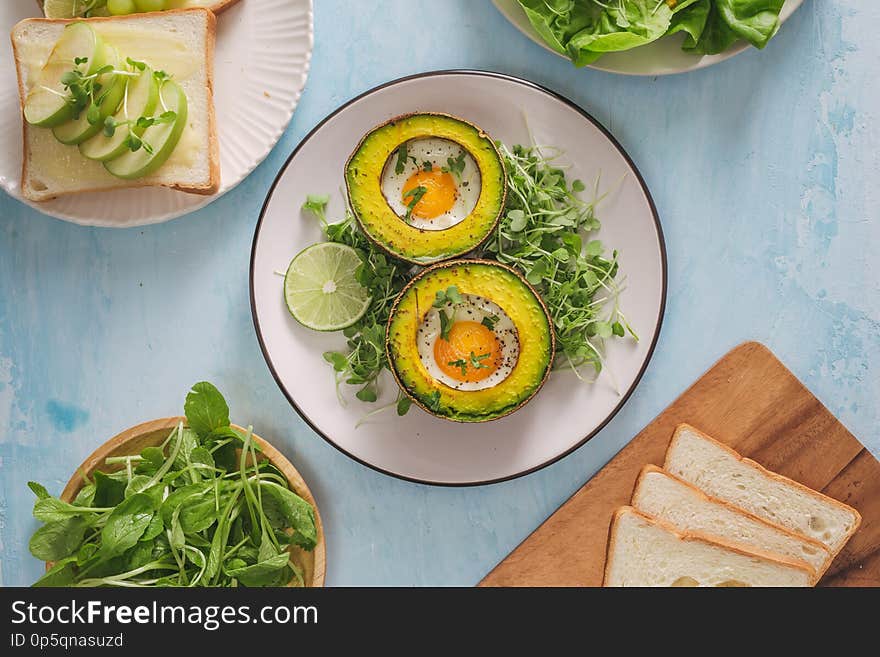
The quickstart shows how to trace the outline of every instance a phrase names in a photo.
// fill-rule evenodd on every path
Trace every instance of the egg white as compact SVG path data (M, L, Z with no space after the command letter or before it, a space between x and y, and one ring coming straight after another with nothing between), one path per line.
M445 385L456 390L469 391L482 390L496 386L509 376L517 364L520 348L518 333L513 322L504 310L497 304L483 297L469 294L462 294L462 303L455 306L455 321L474 321L480 323L486 318L497 317L493 331L499 342L501 353L501 363L495 371L483 380L474 382L461 382L444 373L434 358L434 344L441 336L440 309L431 308L419 326L417 334L417 345L420 360L430 376ZM452 308L447 306L446 313L451 312Z
M433 169L438 170L447 166L450 158L455 160L464 152L464 166L460 179L454 175L457 188L456 200L449 211L432 219L427 219L411 216L408 222L412 226L425 230L437 231L447 229L461 222L470 215L477 203L481 190L481 176L479 168L471 154L460 145L450 140L434 137L415 139L406 142L407 157L402 174L396 173L397 149L392 153L384 168L381 183L381 190L389 206L401 219L405 219L408 209L402 198L404 186L411 176L424 166L424 162L430 162Z

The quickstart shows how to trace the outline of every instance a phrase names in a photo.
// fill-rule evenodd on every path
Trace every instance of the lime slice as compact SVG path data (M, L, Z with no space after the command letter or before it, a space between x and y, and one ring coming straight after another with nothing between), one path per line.
M302 251L292 260L285 276L284 293L289 311L298 322L311 329L321 331L334 331L346 328L357 322L366 313L371 301L370 293L355 279L355 271L361 263L360 257L354 249L343 244L323 242L311 246Z

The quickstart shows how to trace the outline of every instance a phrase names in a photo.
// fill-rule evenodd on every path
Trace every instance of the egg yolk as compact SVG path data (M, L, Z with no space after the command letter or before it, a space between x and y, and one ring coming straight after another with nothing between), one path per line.
M450 211L455 203L457 196L457 188L452 175L439 169L428 171L421 169L410 176L402 189L402 201L405 206L409 207L413 200L418 199L412 207L412 215L428 220L433 219ZM416 194L420 187L423 191L420 198Z
M438 338L434 344L434 357L439 368L452 379L463 382L477 382L486 378L496 371L501 363L502 357L500 343L494 333L483 324L472 321L460 321L453 324L448 334L448 339Z

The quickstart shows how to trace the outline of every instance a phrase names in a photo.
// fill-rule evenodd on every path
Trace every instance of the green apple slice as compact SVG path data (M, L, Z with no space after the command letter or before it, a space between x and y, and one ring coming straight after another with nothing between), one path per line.
M130 120L135 120L142 116L152 116L158 103L158 84L152 69L148 67L135 78L127 77L127 87L125 91L122 105L114 116L116 124L123 124ZM80 152L87 158L100 161L107 161L117 158L128 149L127 140L129 132L125 126L120 126L110 138L100 131L96 135L79 145ZM132 126L131 131L138 136L143 135L144 129Z
M66 27L37 78L37 82L26 99L24 110L25 121L33 125L50 128L72 119L75 110L69 92L61 82L62 75L77 68L89 76L104 65L105 50L102 41L91 26L84 22L76 22ZM77 58L87 58L86 62L78 65L73 61Z
M170 111L175 112L175 117L171 122L157 124L146 128L140 139L151 146L152 152L143 147L133 152L130 149L118 157L104 163L105 168L113 175L125 179L136 179L150 175L165 163L177 145L187 124L188 116L187 98L181 87L172 80L165 80L159 90L160 104L156 111L162 113Z
M98 114L93 123L89 121L89 114L91 110L91 103L81 111L79 115L53 128L53 133L59 142L70 145L77 145L89 139L99 133L107 116L114 115L123 99L127 75L109 72L100 76L97 80L101 87L95 98L95 103L98 109ZM105 66L111 64L118 68L121 64L117 50L111 46L105 45Z

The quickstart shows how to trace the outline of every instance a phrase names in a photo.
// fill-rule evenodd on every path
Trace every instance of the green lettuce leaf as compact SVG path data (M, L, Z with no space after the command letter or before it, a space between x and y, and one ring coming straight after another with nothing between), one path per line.
M757 48L763 48L779 29L779 15L785 0L716 0L716 5L721 16L730 29L739 37L747 41Z

